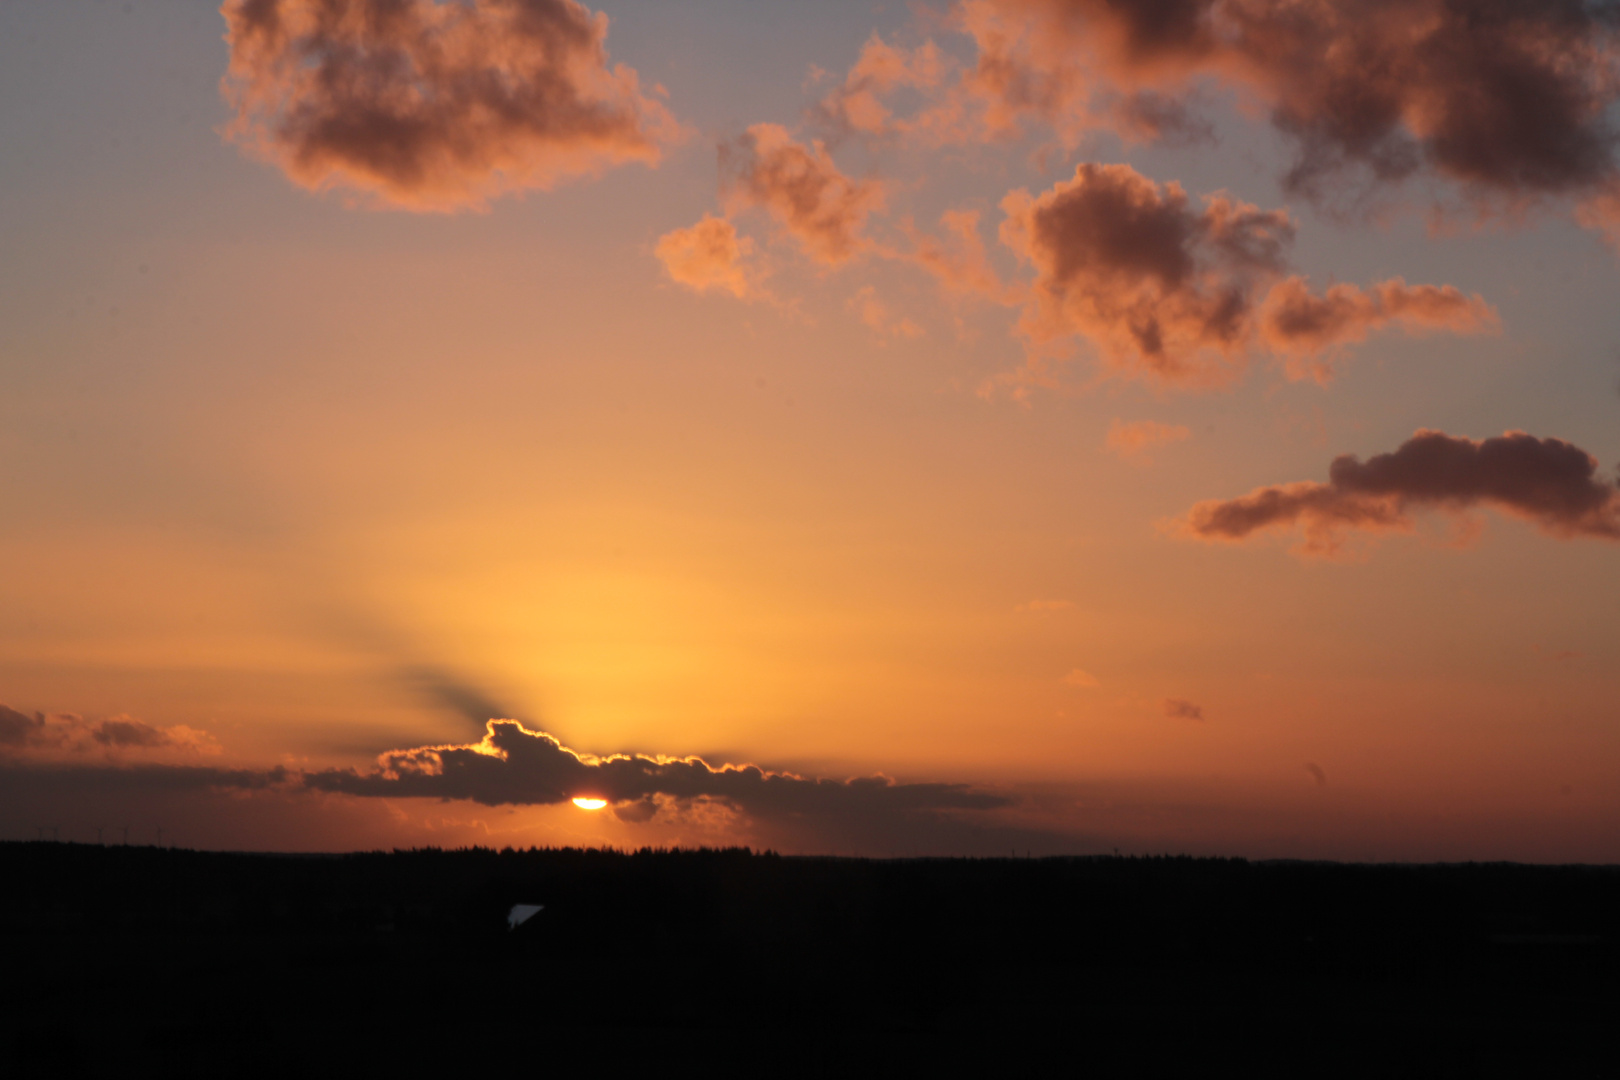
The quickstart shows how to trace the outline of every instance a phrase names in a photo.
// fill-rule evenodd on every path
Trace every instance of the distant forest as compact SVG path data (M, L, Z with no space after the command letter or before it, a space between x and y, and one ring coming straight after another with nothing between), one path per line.
M306 1045L358 1061L405 1052L444 1053L446 1033L494 1029L539 1040L562 1034L651 1053L673 1036L796 1048L799 1065L869 1053L904 1062L974 1053L1001 1061L1044 1044L1082 1047L1092 1063L1302 1053L1322 1066L1380 1067L1385 1075L1478 1075L1516 1057L1561 1064L1563 1075L1611 1075L1620 990L1620 868L1506 865L1359 865L1160 857L875 860L781 856L744 850L423 850L329 856L243 854L55 843L0 843L0 950L9 998L0 1023L0 1061L42 1076L149 1060L203 1073L269 1046ZM506 919L515 903L544 908L514 930Z

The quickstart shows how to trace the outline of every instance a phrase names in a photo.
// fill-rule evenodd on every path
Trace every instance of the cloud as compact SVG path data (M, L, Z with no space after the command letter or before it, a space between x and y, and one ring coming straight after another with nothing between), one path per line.
M329 770L306 773L303 780L310 788L359 796L465 799L490 806L559 804L578 796L595 796L616 804L640 804L627 810L625 820L653 817L647 808L663 801L711 800L753 816L773 817L827 814L929 814L943 811L995 809L1009 804L1008 798L952 783L899 784L881 776L843 780L818 779L767 771L750 764L713 767L699 758L615 754L601 758L567 749L554 737L511 720L490 720L485 737L479 744L423 747L385 752L373 771Z
M1296 141L1300 153L1286 179L1291 189L1311 194L1352 168L1393 181L1424 168L1460 184L1480 197L1512 200L1582 190L1614 174L1615 133L1605 114L1620 96L1615 9L1612 4L1559 0L1522 4L1491 0L1315 0L1292 12L1255 2L1211 5L1234 33L1220 61L1274 104L1274 123Z
M1322 380L1328 375L1324 363L1316 357L1343 344L1364 341L1369 332L1397 322L1409 333L1439 330L1462 334L1497 331L1500 325L1496 311L1479 296L1468 297L1453 286L1409 285L1399 277L1363 289L1350 284L1336 284L1321 295L1313 295L1302 278L1295 276L1276 284L1267 295L1260 316L1260 335L1273 350L1290 358L1296 375L1308 371Z
M24 755L32 757L65 758L99 751L115 757L125 752L147 752L178 751L184 754L216 754L220 752L219 744L209 733L182 725L160 728L122 714L97 721L90 721L76 714L36 712L30 716L0 703L0 755Z
M1178 103L1155 92L1155 83L1170 80L1207 53L1212 43L1197 16L1198 0L1162 0L1152 3L1122 3L1108 0L963 0L951 12L955 28L973 39L977 60L939 110L964 117L947 130L960 135L1000 138L1013 137L1029 117L1049 124L1065 144L1073 147L1091 130L1112 126L1126 135L1150 135L1189 123Z
M1068 685L1084 688L1093 688L1100 685L1099 680L1093 675L1080 669L1074 669L1064 676L1062 681Z
M915 264L935 277L944 291L951 296L978 296L1000 303L1017 303L1017 291L1004 286L991 263L979 232L979 215L977 211L951 210L940 216L946 236L941 238L918 232L909 222L904 226L912 246L908 252L885 252L892 256Z
M1600 233L1605 241L1620 252L1620 179L1609 183L1577 205L1576 216L1578 223L1587 228Z
M1140 123L1143 97L1170 118L1202 78L1233 86L1271 110L1272 123L1295 145L1296 157L1283 179L1293 192L1321 198L1348 180L1387 185L1420 174L1442 179L1482 213L1514 208L1548 197L1592 195L1615 181L1617 133L1608 113L1620 97L1620 11L1612 2L1472 0L1179 0L1135 4L1110 0L966 0L954 9L955 25L975 41L976 63L954 89L954 108L977 117L955 129L994 139L1017 131L1027 118L1048 123L1069 146L1094 129L1109 126L1129 136L1154 136L1154 125Z
M1033 600L1017 605L1016 610L1022 612L1071 610L1076 606L1071 600Z
M1168 698L1163 701L1163 711L1166 717L1203 721L1204 717L1202 707L1192 702L1181 699Z
M820 102L814 111L814 117L836 131L880 135L895 131L910 131L915 125L906 121L894 122L891 109L883 102L883 96L901 88L928 90L941 86L950 66L950 59L931 40L912 50L893 46L874 33L863 46L859 57L842 84Z
M622 65L609 67L605 46L607 19L569 0L228 0L223 6L231 61L221 89L236 113L226 135L249 151L281 168L292 181L311 190L343 189L358 192L371 204L431 212L483 207L492 196L527 189L547 189L561 180L633 161L656 165L663 145L681 136L680 127L664 106L641 92L636 72Z
M1149 420L1128 423L1116 418L1111 423L1105 441L1106 448L1116 455L1127 460L1146 461L1146 453L1155 448L1186 440L1191 437L1191 430L1183 425L1171 425Z
M1215 142L1213 124L1197 116L1187 103L1176 98L1151 91L1138 91L1120 99L1112 112L1112 126L1130 142L1154 141L1174 145L1190 145Z
M1239 360L1250 336L1251 295L1261 280L1282 270L1283 247L1292 239L1293 225L1285 211L1268 212L1223 198L1211 198L1203 210L1193 209L1179 184L1159 185L1128 166L1083 163L1072 178L1035 197L1017 190L1003 201L1002 241L1036 268L1035 301L1026 312L1021 327L1036 342L1073 333L1091 339L1108 365L1123 371L1141 371L1168 381L1220 382Z
M1305 770L1312 776L1315 782L1318 787L1326 787L1328 783L1327 776L1324 769L1319 765L1313 762L1307 762L1304 766Z
M1122 374L1182 385L1220 385L1237 376L1253 350L1266 347L1286 356L1293 377L1327 377L1322 351L1363 337L1384 324L1469 331L1495 326L1495 314L1479 297L1465 298L1451 287L1409 286L1397 279L1363 291L1346 286L1314 298L1299 277L1284 277L1295 225L1285 210L1265 211L1222 194L1208 195L1196 208L1178 183L1158 184L1127 165L1081 163L1072 178L1035 197L1020 189L1005 197L1001 241L1035 269L1034 287L1019 328L1036 348L1075 334L1090 340L1106 366Z
M862 287L848 302L847 306L858 313L863 324L882 338L917 338L925 335L924 329L909 318L893 316L886 305L878 298L875 287L868 285Z
M842 264L871 247L863 232L867 217L884 206L886 194L882 183L875 180L853 180L843 174L819 140L801 146L780 124L754 124L738 139L722 143L719 150L723 190L730 207L760 207L773 217L813 260L829 265Z
M756 276L746 262L754 244L748 237L739 237L731 221L705 214L701 220L692 226L673 230L659 239L655 252L671 279L698 292L718 291L727 292L739 299L751 299L763 295Z
M37 714L31 717L0 703L0 747L19 747L27 745L30 740L44 725L44 714Z
M1561 539L1590 538L1620 541L1620 488L1596 478L1597 460L1567 441L1514 432L1478 441L1422 429L1392 453L1378 454L1365 462L1346 454L1331 462L1328 483L1304 482L1262 487L1236 499L1206 501L1193 506L1179 526L1192 539L1240 542L1261 531L1299 529L1303 532L1302 555L1332 556L1341 552L1348 532L1411 531L1413 510L1432 508L1459 515L1481 504L1531 522L1544 533Z

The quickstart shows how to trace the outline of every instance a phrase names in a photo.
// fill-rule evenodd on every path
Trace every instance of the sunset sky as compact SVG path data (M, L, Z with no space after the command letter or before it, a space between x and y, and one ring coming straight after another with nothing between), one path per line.
M1173 851L1259 857L1620 861L1620 6L1604 0L941 0L911 4L489 0L0 0L0 838L152 841L227 849L718 844L875 855Z

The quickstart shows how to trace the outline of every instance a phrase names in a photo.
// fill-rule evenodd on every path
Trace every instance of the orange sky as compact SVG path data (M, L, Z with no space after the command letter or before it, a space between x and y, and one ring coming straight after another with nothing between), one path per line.
M92 839L97 826L198 846L287 850L472 843L736 843L865 853L1143 850L1350 858L1620 860L1620 529L1615 100L1620 38L1572 4L1454 28L1429 4L1318 0L1287 27L1262 3L1198 0L1153 22L1095 0L986 0L905 11L631 3L596 14L568 0L416 0L386 26L359 0L327 9L298 0L209 11L175 3L6 6L0 25L0 270L0 836ZM609 808L592 814L565 800L617 770ZM1390 73L1333 66L1361 54L1386 56Z

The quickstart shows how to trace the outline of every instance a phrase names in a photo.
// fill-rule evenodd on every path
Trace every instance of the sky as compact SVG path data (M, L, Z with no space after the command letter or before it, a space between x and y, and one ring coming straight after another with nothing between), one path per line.
M0 795L0 837L301 851L424 846L723 845L866 855L1155 852L1372 860L1620 861L1620 8L1605 0L946 0L912 4L522 0L0 0Z

